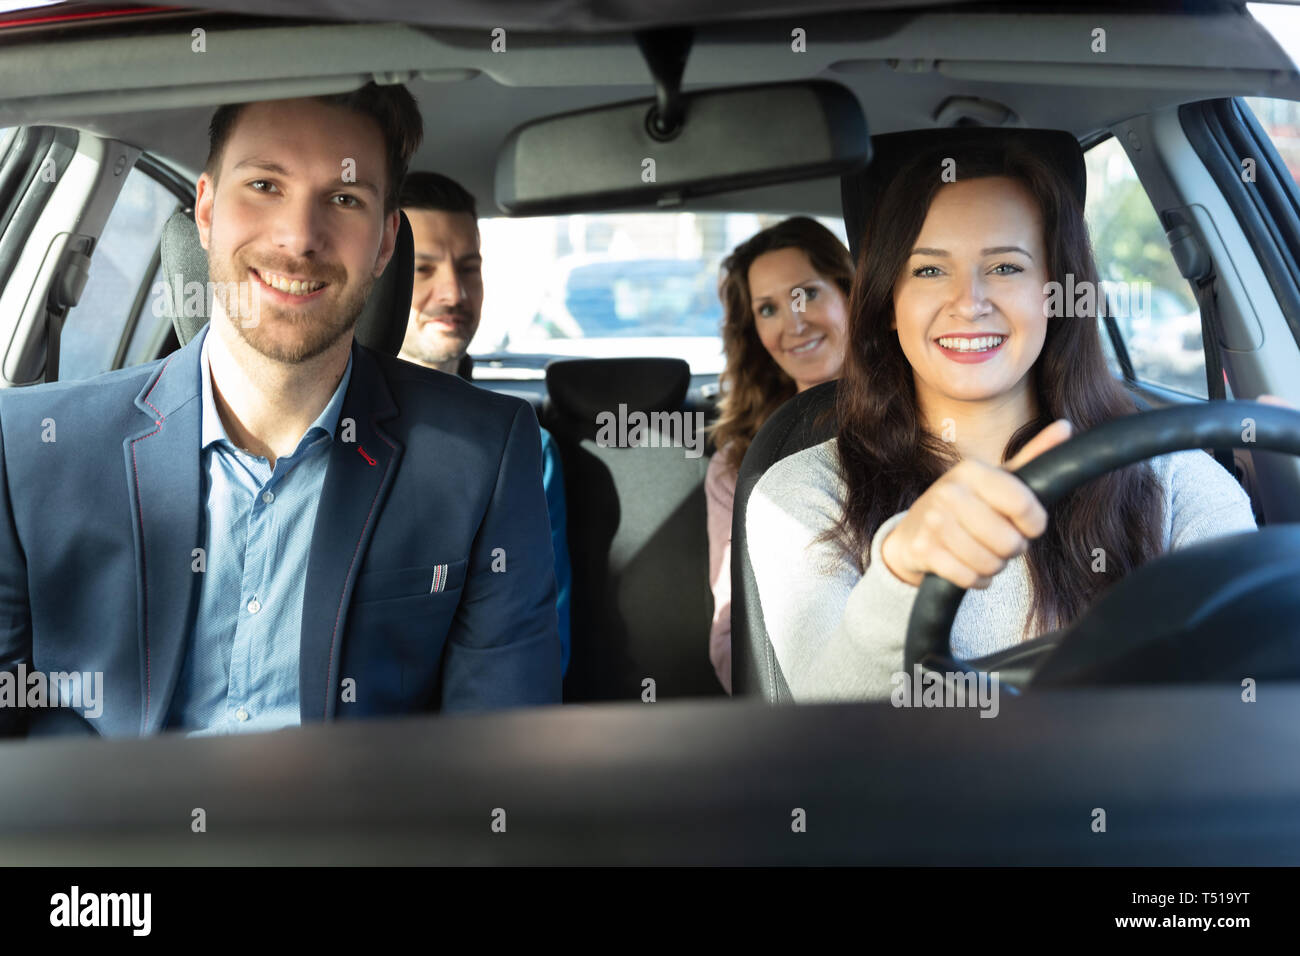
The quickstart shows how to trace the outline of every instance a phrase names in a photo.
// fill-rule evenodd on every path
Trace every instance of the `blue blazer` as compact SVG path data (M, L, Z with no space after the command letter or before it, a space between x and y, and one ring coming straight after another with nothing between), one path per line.
M539 425L528 402L475 387L459 378L374 352L353 342L353 368L321 493L308 560L300 641L300 693L302 722L559 703L561 696L561 660L550 527L542 482ZM182 665L198 595L195 549L202 546L200 349L207 327L184 348L164 359L83 381L0 390L0 672L102 672L102 716L90 721L74 711L0 707L0 735L97 731L106 736L146 735L162 730ZM355 422L355 442L343 441L346 420Z

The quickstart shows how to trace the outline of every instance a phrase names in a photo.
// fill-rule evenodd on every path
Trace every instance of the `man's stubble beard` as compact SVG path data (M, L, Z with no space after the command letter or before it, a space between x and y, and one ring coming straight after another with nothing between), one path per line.
M363 284L341 301L334 309L309 306L320 315L306 316L292 308L273 304L262 297L260 288L251 277L247 267L211 256L209 264L210 279L214 284L214 293L239 336L249 347L270 360L285 364L301 364L327 351L354 328L373 288L375 277L367 275ZM286 342L270 331L271 327L283 328L290 325L298 334ZM252 283L249 296L237 295L232 302L228 294L242 283ZM252 305L252 315L243 315L239 299ZM338 282L330 282L331 288L338 289Z
M418 319L408 316L408 324L401 351L420 362L435 366L442 366L459 362L469 350L472 337L458 338L454 339L445 335L441 336L439 344L431 347L426 344L418 328Z

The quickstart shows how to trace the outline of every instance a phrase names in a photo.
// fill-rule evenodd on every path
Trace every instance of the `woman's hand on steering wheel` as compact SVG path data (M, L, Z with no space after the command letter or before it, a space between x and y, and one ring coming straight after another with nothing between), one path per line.
M918 587L926 573L932 573L964 588L987 588L993 577L1012 559L1024 553L1032 540L1046 531L1047 513L1031 489L1012 473L1037 456L1071 438L1072 425L1063 418L1044 428L1001 468L973 460L963 460L934 482L915 502L882 543L882 557L887 568L903 582Z

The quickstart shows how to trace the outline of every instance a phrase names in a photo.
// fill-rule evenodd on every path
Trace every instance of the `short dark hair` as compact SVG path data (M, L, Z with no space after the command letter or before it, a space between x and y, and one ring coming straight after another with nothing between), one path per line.
M437 211L449 213L467 213L477 222L475 198L457 182L449 177L435 172L411 172L407 176L401 190L399 203L402 208Z
M383 133L387 160L387 188L384 200L384 214L399 208L399 195L410 161L423 139L423 123L416 101L403 85L380 85L369 82L360 88L346 93L324 95L310 98L323 103L341 107L374 119ZM223 151L240 114L250 103L221 105L212 116L209 126L209 154L204 170L217 179Z

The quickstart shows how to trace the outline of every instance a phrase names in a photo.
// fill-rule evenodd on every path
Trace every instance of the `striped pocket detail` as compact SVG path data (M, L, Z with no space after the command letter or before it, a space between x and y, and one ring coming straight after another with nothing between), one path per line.
M435 565L430 593L440 592L444 590L447 582L448 576L449 565L445 564Z

